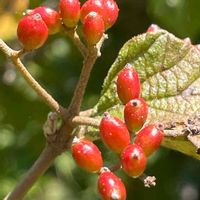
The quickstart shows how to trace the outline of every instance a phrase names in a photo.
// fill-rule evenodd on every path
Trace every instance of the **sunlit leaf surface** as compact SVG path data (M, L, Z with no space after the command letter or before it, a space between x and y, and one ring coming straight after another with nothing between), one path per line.
M149 110L148 122L152 122L159 121L165 123L177 122L182 123L189 118L197 114L200 110L200 53L194 46L189 43L177 38L173 35L163 30L153 33L146 33L135 37L130 40L122 47L116 60L110 69L103 86L102 95L98 103L95 108L95 115L98 115L107 110L108 110L115 115L122 117L123 106L121 104L117 96L115 83L118 72L128 63L133 64L141 79L142 85L142 92L141 96L148 102ZM200 156L196 154L196 150L190 142L180 136L175 138L167 137L164 142L164 145L171 148L200 159Z

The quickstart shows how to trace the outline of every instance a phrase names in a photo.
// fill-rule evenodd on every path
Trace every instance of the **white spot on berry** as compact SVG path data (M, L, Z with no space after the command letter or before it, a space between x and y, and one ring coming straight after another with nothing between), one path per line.
M118 192L116 191L118 190L114 190L111 195L111 199L114 200L119 200L120 198L120 196Z
M49 14L53 13L52 12L52 9L48 8L46 8L46 12Z
M89 13L88 16L92 17L96 17L98 14L95 12L93 11Z
M41 20L42 19L40 14L39 13L35 13L37 14L33 14L35 15L33 16L35 20Z
M114 183L113 179L109 179L109 181L108 181L111 186L114 186L115 185L115 181Z
M138 159L140 154L141 153L137 150L139 149L134 149L134 150L131 155L131 158L136 159Z
M93 149L88 145L86 145L88 144L84 145L84 149L83 154L85 154Z
M152 136L155 136L157 134L158 130L155 128L154 127L151 133L152 133Z

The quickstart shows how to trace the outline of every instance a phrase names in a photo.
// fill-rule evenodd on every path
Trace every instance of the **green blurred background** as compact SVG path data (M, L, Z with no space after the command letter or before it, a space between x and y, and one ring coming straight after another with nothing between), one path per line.
M15 186L23 174L33 163L45 145L45 140L42 133L42 126L46 119L49 109L37 96L18 73L10 62L0 52L0 172L0 200ZM173 33L180 38L190 37L193 43L200 43L200 0L118 0L117 2L120 9L119 18L115 26L108 31L109 39L105 43L102 49L102 56L97 62L93 70L86 93L84 100L83 109L87 109L94 105L98 100L104 78L109 68L116 57L119 50L125 42L133 36L145 32L150 24L155 23ZM127 187L128 200L136 199L141 200L148 199L161 200L200 200L200 162L194 159L168 149L161 148L149 161L148 165L147 174L157 176L157 187L149 189L144 187L141 181L129 178L119 171L118 174L124 181ZM69 102L81 69L82 61L81 55L64 34L57 34L57 35L49 37L48 42L41 48L24 57L23 61L28 69L41 84L63 105L67 105ZM66 199L73 200L100 200L96 188L96 184L97 176L83 171L77 167L71 157L70 152L69 151L57 158L53 165L43 177L34 186L25 198L27 200L62 200ZM3 38L9 45L15 49L19 49L19 44L16 38L16 29L17 23L26 8L33 8L40 5L47 5L56 9L58 1L10 0L0 0L0 38ZM99 143L100 147L104 152L104 156L106 160L107 165L111 159L115 163L115 156Z

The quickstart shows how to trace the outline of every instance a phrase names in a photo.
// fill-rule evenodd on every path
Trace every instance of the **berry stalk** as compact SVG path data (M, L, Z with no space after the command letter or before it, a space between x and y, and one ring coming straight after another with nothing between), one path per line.
M86 58L87 53L87 49L80 39L80 38L76 31L76 27L75 29L69 29L64 25L63 24L63 29L67 36L72 40L74 44L78 49L84 58L85 56Z
M104 40L107 38L107 35L103 35L103 36L96 46L92 46L88 49L87 56L85 57L83 66L80 77L75 90L70 104L68 108L68 115L70 115L65 117L67 118L70 116L71 118L77 115L80 111L80 109L82 101L85 91L90 75L92 68L96 61L96 60L100 55L100 50Z

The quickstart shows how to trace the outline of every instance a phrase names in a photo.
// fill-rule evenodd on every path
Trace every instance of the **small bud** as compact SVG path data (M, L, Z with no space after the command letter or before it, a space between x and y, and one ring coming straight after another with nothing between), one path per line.
M149 33L154 32L152 33L159 31L161 29L158 25L154 24L152 24L148 27L147 32Z
M187 37L183 39L184 42L189 45L192 45L192 42L190 38L188 37Z

